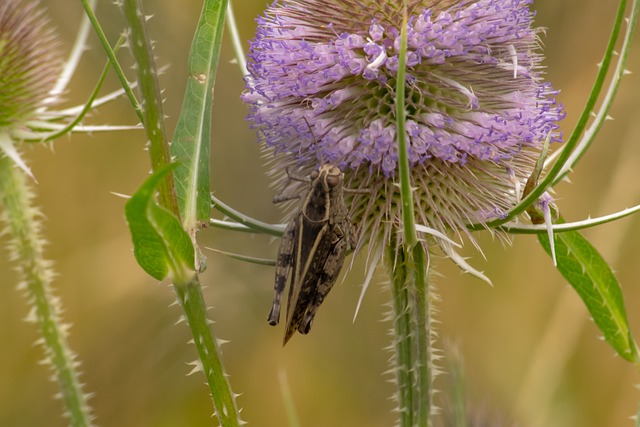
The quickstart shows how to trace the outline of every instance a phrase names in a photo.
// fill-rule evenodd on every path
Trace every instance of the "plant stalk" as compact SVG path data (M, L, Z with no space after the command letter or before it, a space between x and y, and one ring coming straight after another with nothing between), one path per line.
M27 320L36 324L42 336L41 342L45 351L45 360L51 367L60 389L60 395L71 426L78 427L92 426L92 418L87 395L83 393L77 370L79 364L75 355L70 349L67 342L67 326L62 323L60 316L61 310L59 300L53 295L51 284L54 273L51 268L51 261L45 259L43 249L44 241L40 234L39 210L32 205L33 192L27 182L24 173L6 156L0 154L0 199L4 207L2 218L6 223L8 233L11 238L10 246L10 255L18 264L18 270L22 276L19 288L24 290L32 310Z
M400 427L431 427L432 389L433 374L432 365L430 296L427 278L428 259L426 251L421 243L411 249L401 246L396 246L393 240L388 248L388 259L392 284L393 310L394 368L398 390L397 395L400 417Z
M239 411L222 361L219 343L215 340L209 328L210 322L206 316L206 307L199 280L197 274L187 284L174 284L175 291L182 306L198 352L199 358L192 372L201 371L205 374L210 390L215 410L215 414L218 418L222 427L240 427L243 423L240 418Z

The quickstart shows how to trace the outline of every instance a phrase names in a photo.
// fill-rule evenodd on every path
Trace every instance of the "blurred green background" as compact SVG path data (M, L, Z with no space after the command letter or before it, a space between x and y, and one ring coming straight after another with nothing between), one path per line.
M51 149L35 145L25 151L37 179L37 201L44 214L44 232L49 242L46 253L56 264L55 290L63 301L65 321L72 324L70 344L82 362L83 378L100 426L216 426L203 376L186 376L196 355L186 326L174 325L181 314L170 287L146 276L136 265L123 212L124 201L110 192L132 194L150 171L142 131L80 136L58 140ZM509 248L485 234L477 235L487 259L469 249L470 263L493 279L494 288L461 273L446 260L437 260L441 348L457 347L462 353L471 410L527 427L628 426L640 399L638 373L603 341L588 314L532 236L517 236ZM208 269L202 278L216 336L231 341L223 347L224 360L244 418L253 426L287 426L279 377L286 375L302 426L393 426L395 419L387 367L388 323L383 321L389 296L382 270L378 273L355 323L351 322L364 276L362 258L326 301L309 336L297 336L282 349L282 327L271 328L265 320L271 304L273 268L246 264L208 252ZM557 187L556 200L568 221L606 214L640 202L640 77L633 73L624 80L610 120L570 180ZM65 426L55 387L48 379L49 369L39 364L43 356L34 326L23 321L29 311L22 294L15 290L17 278L5 255L0 258L0 426ZM280 222L281 212L270 203L275 191L269 188L257 139L244 120L246 109L238 99L244 85L226 34L215 92L212 175L214 193L235 208L268 222ZM614 2L591 0L536 0L536 24L548 28L544 39L547 77L558 90L568 115L561 126L569 135L593 82L617 6ZM169 131L175 126L185 85L187 55L201 4L195 1L146 1L159 64L170 66L161 78ZM640 216L584 232L612 265L623 286L632 328L640 338L639 242ZM209 229L198 234L202 245L260 257L275 257L277 241ZM105 61L94 36L65 98L66 106L85 102ZM61 52L68 53L83 10L76 0L42 0L61 37ZM128 102L122 100L95 111L86 123L106 124L136 123ZM256 18L268 3L263 0L235 1L242 41L252 38ZM97 13L110 40L115 41L123 27L121 15L112 2L101 1ZM640 43L637 39L629 64L632 71L640 70ZM107 85L111 91L119 86L112 74ZM440 377L438 387L446 389L447 375Z

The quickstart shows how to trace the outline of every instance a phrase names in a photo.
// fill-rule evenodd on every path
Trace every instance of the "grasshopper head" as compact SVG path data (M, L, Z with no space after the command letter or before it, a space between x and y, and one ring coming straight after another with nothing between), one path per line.
M320 177L321 181L325 182L329 188L334 188L338 186L342 183L343 174L338 167L327 163L323 165L318 169L313 171L310 175L311 180L314 181Z

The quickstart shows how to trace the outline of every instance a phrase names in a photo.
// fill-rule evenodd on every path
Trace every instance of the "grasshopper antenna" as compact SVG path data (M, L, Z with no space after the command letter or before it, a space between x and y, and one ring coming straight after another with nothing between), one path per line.
M320 156L320 161L321 165L327 164L326 163L324 159L323 154L318 141L315 136L313 130L310 125L307 119L303 115L303 120L304 120L306 124L313 139L317 151L319 152Z

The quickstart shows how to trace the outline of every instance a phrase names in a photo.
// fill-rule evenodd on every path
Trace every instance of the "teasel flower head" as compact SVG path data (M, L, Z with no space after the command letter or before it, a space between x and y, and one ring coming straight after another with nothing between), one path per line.
M41 108L53 101L50 95L61 69L62 62L59 55L55 35L49 27L47 19L37 2L20 0L7 0L0 3L0 132L12 132L26 128L29 121L36 119Z
M406 127L417 223L444 233L452 231L459 236L468 235L467 226L503 217L520 199L520 189L530 174L545 140L551 134L551 141L560 141L556 124L564 115L562 107L554 100L558 92L542 80L539 29L533 28L532 0L407 0ZM341 167L347 188L367 190L369 195L354 194L349 198L351 217L360 232L357 251L370 241L375 246L386 243L401 220L397 174L398 152L396 140L395 90L404 1L336 0L275 1L258 21L257 35L251 44L247 89L243 97L250 107L249 119L257 129L265 148L274 154L274 173L286 181L288 191L302 191L308 184L287 180L284 169L304 175L324 161Z

